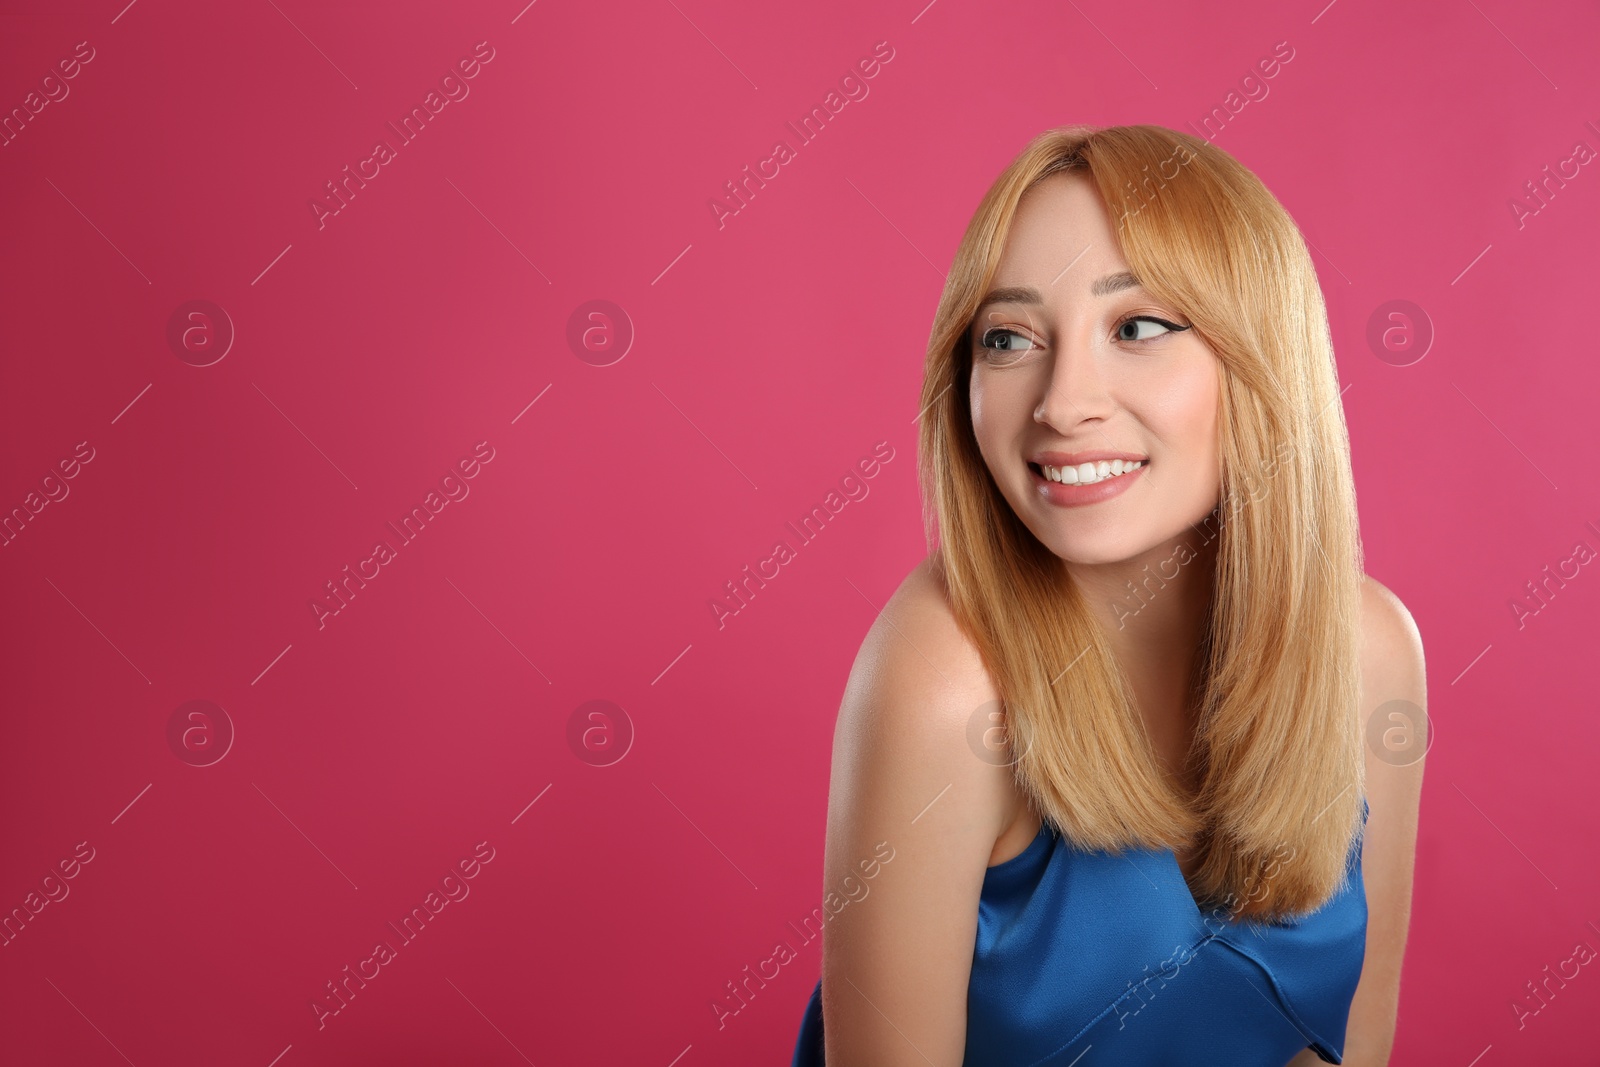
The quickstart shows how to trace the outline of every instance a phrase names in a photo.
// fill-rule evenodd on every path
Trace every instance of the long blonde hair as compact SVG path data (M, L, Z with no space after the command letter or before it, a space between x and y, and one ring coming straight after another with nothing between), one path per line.
M1343 882L1360 829L1365 782L1358 686L1362 565L1348 440L1325 308L1309 253L1291 217L1249 170L1209 142L1158 126L1062 127L1037 136L993 183L967 227L941 297L927 349L921 406L919 470L930 553L957 620L976 645L1003 700L1016 779L1039 813L1081 849L1196 847L1201 864L1189 882L1196 899L1262 922L1308 913L1324 904ZM991 477L974 438L969 401L970 325L995 274L1020 198L1036 181L1064 169L1088 174L1116 225L1121 252L1145 290L1181 309L1220 362L1221 504L1194 531L1196 542L1219 538L1205 634L1193 662L1198 792L1192 798L1166 777L1156 759L1126 675L1063 564L1016 516Z

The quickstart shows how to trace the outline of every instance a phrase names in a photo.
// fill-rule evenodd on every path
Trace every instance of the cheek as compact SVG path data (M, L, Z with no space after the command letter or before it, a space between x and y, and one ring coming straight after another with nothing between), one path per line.
M1169 448L1198 463L1206 462L1216 451L1218 440L1219 383L1214 369L1206 367L1167 381L1146 394L1146 421L1167 444Z
M1034 383L1018 369L1013 367L1004 373L985 373L983 368L974 368L969 379L969 401L975 433L979 440L998 444L1011 440L1030 421L1033 405Z
M997 442L1003 433L1004 407L1001 396L978 370L974 369L969 380L969 400L974 436L982 452L986 457L993 454Z

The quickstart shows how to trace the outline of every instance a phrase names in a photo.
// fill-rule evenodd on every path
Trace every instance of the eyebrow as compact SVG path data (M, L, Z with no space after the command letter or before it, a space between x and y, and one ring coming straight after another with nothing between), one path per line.
M1042 304L1043 300L1038 290L1030 287L1003 287L992 290L980 303L978 309L994 303ZM1091 287L1091 295L1105 296L1142 286L1136 275L1126 270L1104 276L1096 280Z

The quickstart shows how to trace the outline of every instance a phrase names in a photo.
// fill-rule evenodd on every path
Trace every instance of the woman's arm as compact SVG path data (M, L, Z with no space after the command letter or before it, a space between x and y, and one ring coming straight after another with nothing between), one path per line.
M969 720L993 696L977 654L962 637L925 563L903 583L868 633L851 674L836 725L830 784L824 890L850 900L824 926L822 980L825 1056L829 1067L959 1067L964 1057L967 991L976 936L978 902L986 867L1015 800L1010 769L981 759L967 744ZM860 863L880 850L894 856L866 883Z
M1373 714L1387 702L1401 700L1426 710L1425 660L1421 637L1409 611L1393 593L1369 577L1364 584L1362 720L1367 726L1367 793L1370 809L1361 860L1369 913L1365 961L1347 1025L1344 1064L1348 1067L1384 1067L1388 1064L1397 1024L1401 971L1409 924L1415 852L1427 737L1426 716L1417 730L1406 719L1388 716L1372 721Z

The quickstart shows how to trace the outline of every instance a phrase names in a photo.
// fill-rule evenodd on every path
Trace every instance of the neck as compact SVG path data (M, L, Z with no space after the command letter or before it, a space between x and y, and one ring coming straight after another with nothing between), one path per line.
M1201 642L1214 587L1217 537L1207 540L1192 527L1132 559L1097 565L1066 564L1066 569L1107 636L1130 681L1141 712L1158 750L1166 750L1169 769L1175 770L1194 728L1190 701L1195 653Z
M1096 565L1065 564L1066 569L1118 652L1148 659L1146 653L1194 652L1213 593L1218 538L1208 540L1191 528L1131 559Z

